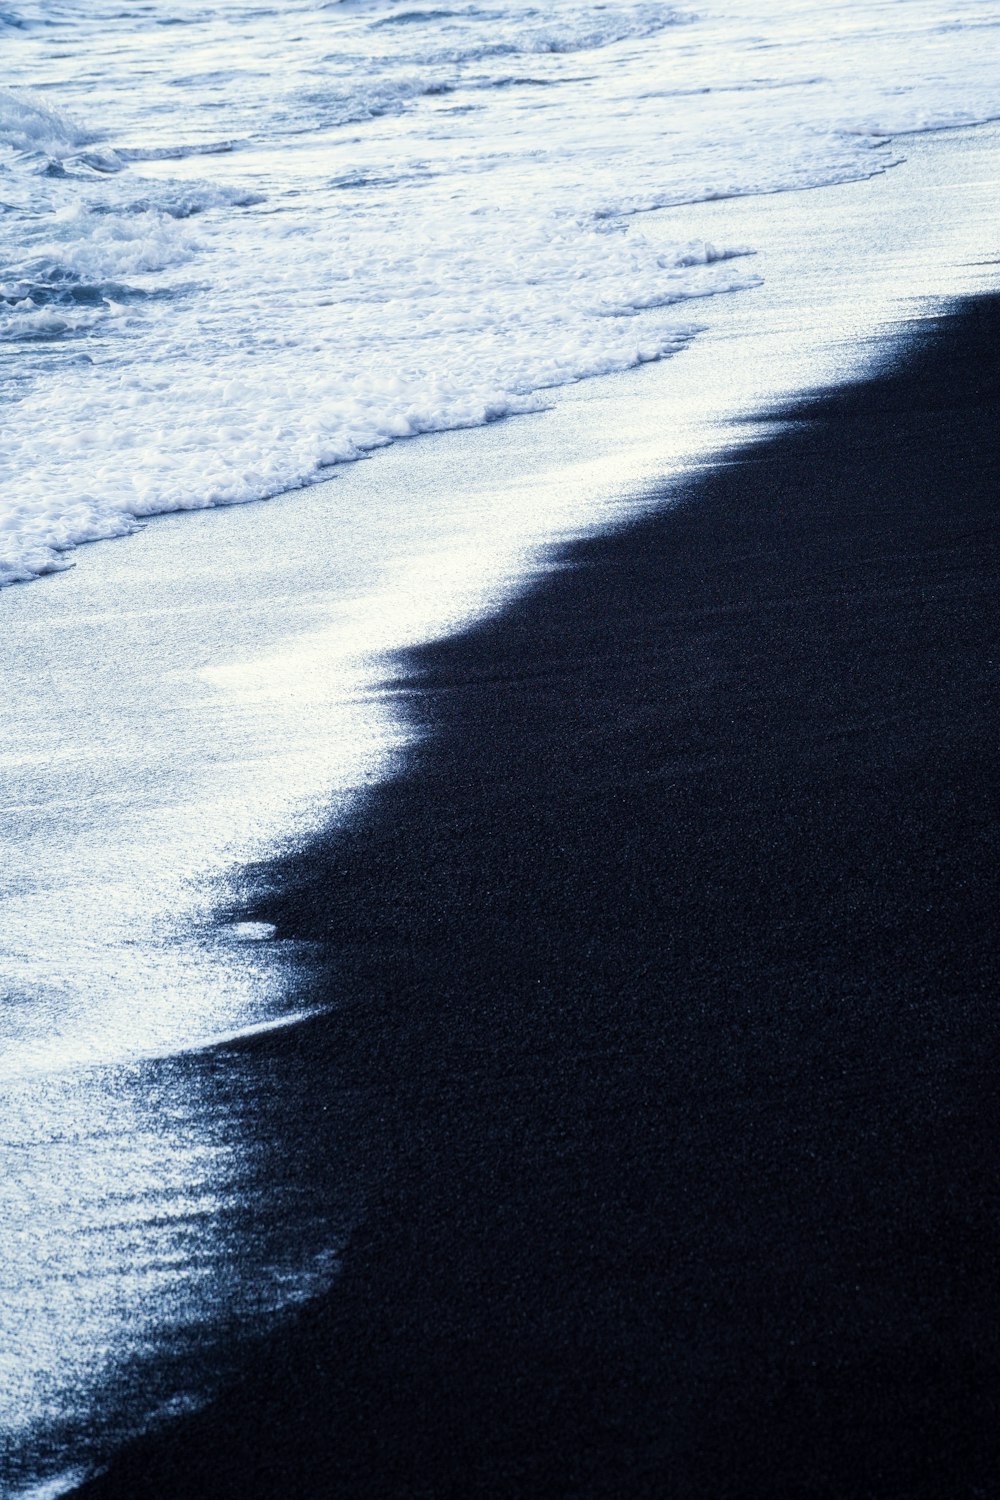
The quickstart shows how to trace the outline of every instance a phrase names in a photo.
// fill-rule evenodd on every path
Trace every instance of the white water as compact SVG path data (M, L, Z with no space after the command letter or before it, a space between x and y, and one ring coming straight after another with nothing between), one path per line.
M854 180L885 170L900 154L887 136L1000 115L1000 75L993 62L1000 10L988 0L846 0L824 7L725 0L688 8L642 0L486 5L300 0L270 8L157 0L139 7L15 4L0 27L0 226L0 334L15 350L0 385L8 416L0 466L0 583L58 569L79 542L128 532L146 515L258 499L316 480L330 466L412 433L474 425L540 405L548 388L658 358L682 346L698 313L687 302L756 283L747 245L689 237L684 222L643 218L655 207Z
M0 160L1 240L12 358L4 366L4 506L16 497L10 572L30 575L68 558L59 548L172 503L202 511L161 521L130 541L79 555L76 572L0 594L2 824L0 828L0 1080L0 1431L0 1491L22 1494L90 1464L158 1414L203 1396L206 1353L324 1283L356 1198L338 1186L317 1225L293 1196L261 1110L270 1088L252 1059L191 1049L296 1020L286 975L308 959L258 932L212 925L230 870L348 808L406 752L405 707L378 686L392 649L454 628L508 598L545 559L548 542L620 515L650 481L691 471L773 400L863 366L870 334L906 320L926 299L987 284L997 152L994 133L888 140L879 132L993 113L990 46L1000 6L862 5L704 5L683 24L655 5L512 7L404 22L401 5L345 3L249 13L161 7L21 6L23 27L0 29L12 145ZM322 446L483 417L474 392L490 385L491 401L551 405L546 414L391 447L296 495L226 513L213 504L315 479ZM540 381L629 364L656 349L684 351L665 363L539 396ZM690 295L761 280L745 294L690 302ZM826 192L759 192L846 179ZM758 253L711 261L705 245ZM876 182L860 180L905 156L912 159ZM284 1233L254 1238L276 1216Z

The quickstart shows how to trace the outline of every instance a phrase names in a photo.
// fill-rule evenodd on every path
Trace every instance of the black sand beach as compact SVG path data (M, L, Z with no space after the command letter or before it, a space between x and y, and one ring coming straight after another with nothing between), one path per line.
M885 374L799 406L766 442L734 455L649 518L576 546L524 601L461 637L411 654L401 682L425 739L400 779L376 793L354 822L266 875L253 915L324 944L323 1019L252 1042L305 1122L287 1157L298 1181L330 1182L342 1154L371 1183L369 1208L332 1290L262 1348L246 1378L209 1408L136 1445L80 1493L103 1500L276 1497L963 1497L1000 1495L1000 1158L997 1151L997 678L1000 661L997 492L1000 299L982 299L914 326L913 350ZM324 1134L324 1102L348 1087L359 1102L356 1138Z

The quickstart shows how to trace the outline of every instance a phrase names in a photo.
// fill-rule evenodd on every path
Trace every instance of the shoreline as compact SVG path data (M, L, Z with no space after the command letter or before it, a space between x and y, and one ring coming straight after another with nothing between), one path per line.
M659 509L781 427L781 409L802 392L886 367L920 335L919 315L996 283L988 224L1000 131L982 126L914 138L905 164L875 181L705 206L691 232L759 244L765 285L743 297L703 302L704 331L675 358L556 392L552 409L534 418L398 443L322 485L269 503L158 518L128 544L89 549L78 568L25 590L0 590L8 684L8 853L2 967L32 1003L8 1008L6 1127L32 1189L29 1239L7 1241L8 1283L19 1290L3 1307L11 1374L5 1407L13 1436L3 1478L26 1495L68 1465L84 1475L168 1413L195 1407L247 1363L246 1334L278 1325L334 1276L345 1237L386 1175L385 1145L351 1079L324 1074L315 1101L301 1097L300 1053L320 1044L310 1024L289 1048L245 1047L238 1038L293 1011L311 945L244 941L238 911L241 872L339 819L351 827L378 783L408 765L413 694L382 691L409 646L440 639L511 607L579 541ZM19 1175L7 1176L6 1220L20 1222ZM319 1163L309 1141L337 1139Z
M325 971L299 998L331 1006L327 1017L241 1044L275 1061L314 1115L345 1086L357 1098L349 1157L369 1162L370 1207L331 1290L266 1340L254 1371L211 1406L124 1452L81 1496L413 1495L964 1496L1000 1482L995 1413L1000 1341L992 1325L998 1174L994 1165L997 958L993 911L1000 816L993 763L997 649L995 464L1000 298L986 296L924 321L910 347L878 375L795 404L767 437L683 484L679 502L564 549L564 564L498 617L402 657L399 686L420 735L404 774L373 790L347 822L264 874L268 892L245 915L324 947ZM330 1176L332 1145L301 1128L294 1171Z

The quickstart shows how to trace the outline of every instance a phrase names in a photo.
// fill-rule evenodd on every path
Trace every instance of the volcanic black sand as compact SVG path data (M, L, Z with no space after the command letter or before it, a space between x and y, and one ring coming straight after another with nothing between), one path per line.
M86 1494L140 1500L223 1497L950 1497L1000 1495L1000 1152L998 1146L997 746L1000 300L987 298L915 327L914 350L886 374L797 407L771 440L737 454L647 519L569 549L567 564L499 618L406 658L400 682L426 738L403 773L342 829L267 875L253 914L323 943L325 1019L251 1044L283 1060L285 1086L309 1123L289 1146L289 1171L328 1182L342 1153L369 1169L370 1203L334 1287L258 1353L244 1382L209 1408L129 1450ZM325 1137L323 1099L348 1086L360 1101L354 1142Z

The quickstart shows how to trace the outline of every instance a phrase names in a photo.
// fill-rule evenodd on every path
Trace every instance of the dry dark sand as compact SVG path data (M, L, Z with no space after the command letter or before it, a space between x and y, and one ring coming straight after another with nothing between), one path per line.
M917 327L915 350L887 375L797 407L788 426L687 488L682 504L570 550L570 563L501 617L406 661L413 714L429 735L403 777L377 794L358 820L274 871L254 914L327 944L322 993L335 1006L324 1020L253 1043L302 1119L287 1170L329 1181L343 1152L371 1179L369 1208L332 1291L259 1351L243 1386L126 1454L85 1494L124 1500L290 1497L963 1497L1000 1495L1000 1152L998 1146L997 750L1000 301L984 299ZM359 1102L353 1140L324 1135L324 1101L348 1086Z

